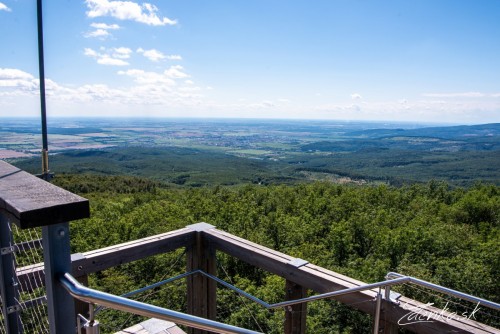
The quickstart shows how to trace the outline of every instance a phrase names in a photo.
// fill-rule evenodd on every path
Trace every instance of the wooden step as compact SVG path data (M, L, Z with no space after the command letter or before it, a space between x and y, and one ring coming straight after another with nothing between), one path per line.
M175 323L158 319L152 318L150 319L123 330L114 334L187 334L178 327Z

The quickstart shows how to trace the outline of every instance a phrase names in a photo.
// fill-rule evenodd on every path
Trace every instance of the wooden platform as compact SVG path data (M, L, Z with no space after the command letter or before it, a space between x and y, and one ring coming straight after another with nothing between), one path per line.
M123 330L114 334L187 334L178 327L175 323L158 319L153 318Z

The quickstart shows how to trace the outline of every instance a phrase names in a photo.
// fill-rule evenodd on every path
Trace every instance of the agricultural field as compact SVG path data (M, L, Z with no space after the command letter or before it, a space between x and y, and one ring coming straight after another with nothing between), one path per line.
M51 155L51 169L58 173L85 173L120 174L147 177L182 186L233 185L243 183L290 183L320 180L329 180L333 182L362 184L380 182L396 185L434 180L442 180L458 186L468 186L478 182L500 184L500 123L469 126L432 126L424 124L399 124L364 122L200 119L54 119L49 124L49 151ZM35 119L2 119L0 130L0 158L8 160L34 173L39 172L40 126Z

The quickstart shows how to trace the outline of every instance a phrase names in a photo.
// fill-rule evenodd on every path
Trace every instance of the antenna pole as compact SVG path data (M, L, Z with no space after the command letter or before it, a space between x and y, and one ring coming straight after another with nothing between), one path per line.
M38 47L39 69L39 80L40 92L41 112L42 134L42 173L41 177L46 180L50 179L49 173L48 158L48 146L47 133L46 110L45 87L44 59L43 42L43 33L42 10L42 0L37 0L37 17L38 39Z

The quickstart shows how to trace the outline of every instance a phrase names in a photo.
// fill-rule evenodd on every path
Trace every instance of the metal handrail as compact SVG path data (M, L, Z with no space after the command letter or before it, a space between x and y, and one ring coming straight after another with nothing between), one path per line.
M418 285L459 298L480 304L491 309L500 310L500 304L484 299L470 295L451 289L440 286L414 277L408 276L393 272L389 272L386 276L386 281L379 282L368 284L346 289L339 290L294 300L277 303L266 306L268 308L272 308L283 307L310 301L343 295L355 292L359 292L376 288L385 288L385 298L389 301L390 286L406 283L412 283Z
M302 298L270 304L260 299L213 275L207 273L201 270L197 269L153 284L131 292L121 295L124 297L128 297L138 293L143 292L191 275L199 274L211 279L245 297L268 309L280 308L311 301L335 297L352 293L381 288L385 288L385 299L390 300L389 295L391 286L407 283L412 283L418 285L459 298L473 302L479 303L484 306L497 310L500 310L500 304L444 287L410 276L408 276L393 272L387 273L385 281L377 282L334 291Z
M167 320L180 324L204 330L214 330L220 333L259 333L253 331L194 316L166 309L91 289L80 284L68 272L58 279L73 297L89 303L94 303L135 314ZM381 288L385 288L385 296L389 301L390 286L408 283L412 283L452 296L480 304L496 310L500 310L500 304L444 287L413 277L391 272L386 275L386 281L378 282L335 291L312 296L273 304L269 304L214 276L199 270L195 270L132 292L128 296L154 287L194 274L200 274L218 282L268 309L279 308L316 300L334 297L378 288L377 298L377 312L379 312L381 297ZM374 326L374 331L378 330L378 320Z
M69 273L66 273L58 277L59 281L68 292L75 298L88 303L92 303L106 306L110 308L127 312L148 317L152 317L173 322L179 324L204 330L213 331L218 333L231 334L258 334L258 332L210 320L163 308L114 295L89 288L82 285Z
M439 292L462 299L481 304L482 305L496 310L500 310L500 304L484 299L467 294L461 292L456 290L451 289L428 282L414 277L408 276L403 275L395 272L389 272L386 276L386 278L389 282L403 278L407 279L409 284L411 283L425 287L435 291Z

